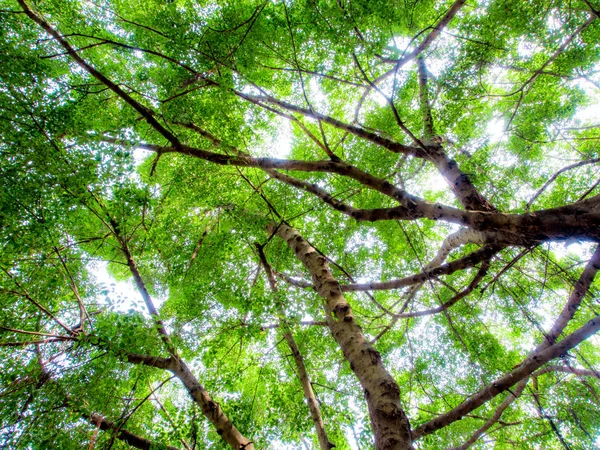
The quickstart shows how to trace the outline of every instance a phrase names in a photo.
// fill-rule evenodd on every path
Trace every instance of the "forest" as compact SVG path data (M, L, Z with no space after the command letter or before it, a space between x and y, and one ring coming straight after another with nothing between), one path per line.
M600 3L593 0L145 0L0 0L0 449L317 449L321 450L510 449L590 449L600 447L600 126Z

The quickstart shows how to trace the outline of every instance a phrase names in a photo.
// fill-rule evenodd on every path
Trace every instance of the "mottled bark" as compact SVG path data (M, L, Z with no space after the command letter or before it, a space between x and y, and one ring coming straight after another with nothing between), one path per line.
M343 295L339 284L330 271L326 258L318 253L297 231L285 224L281 224L273 231L287 243L311 274L316 289L319 295L325 299L324 307L329 327L335 340L340 346L344 355L363 388L369 410L375 441L375 445L378 450L404 450L412 448L409 422L400 402L400 391L396 382L383 366L381 356L366 339L361 329L353 317L351 308Z
M136 284L137 288L145 303L148 311L154 321L159 335L163 341L171 357L166 359L162 358L157 360L139 355L127 355L127 359L131 362L164 368L172 372L183 384L194 401L200 408L203 414L215 428L217 432L232 448L237 450L241 449L254 450L253 443L241 434L225 414L219 404L215 402L178 354L157 310L126 241L120 234L118 224L113 220L112 226L115 236L119 241L128 266Z
M421 111L423 126L423 134L424 140L429 140L435 135L433 119L429 99L428 80L427 71L424 59L421 54L416 60L418 74L420 107Z
M180 380L194 401L200 408L203 414L215 428L217 432L232 448L237 450L241 449L252 450L254 449L253 443L242 435L224 413L220 405L214 401L182 359L177 356L173 356L169 358L163 358L145 355L130 353L132 354L123 354L124 359L129 363L146 365L170 371Z
M219 403L215 402L182 360L178 358L174 363L170 370L183 384L192 398L200 408L203 414L215 428L218 434L235 450L254 450L254 444L240 433L223 411Z
M449 157L443 147L439 144L426 146L428 158L427 159L433 163L439 172L444 178L454 194L465 208L469 210L490 211L496 211L496 209L482 194L478 192L467 174L461 171L455 160Z
M466 209L473 210L494 211L496 210L486 198L480 193L476 189L472 183L469 176L460 170L456 161L450 158L442 146L442 142L436 139L433 119L429 97L428 79L425 61L421 54L416 60L418 73L420 106L422 115L423 127L424 133L421 142L424 146L423 149L427 159L434 164L438 171L444 178L455 195L461 203Z
M165 358L139 354L133 353L122 353L122 355L126 361L132 364L136 364L145 365L162 369L168 369L172 366L173 362L173 358Z

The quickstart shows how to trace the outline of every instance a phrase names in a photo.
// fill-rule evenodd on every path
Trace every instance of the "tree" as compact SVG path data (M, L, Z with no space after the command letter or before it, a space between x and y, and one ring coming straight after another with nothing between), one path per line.
M365 0L194 2L183 0L135 2L2 0L0 91L1 162L0 349L3 447L18 448L333 448L591 448L600 442L598 281L600 225L598 126L590 112L599 105L599 7L587 1L402 2ZM132 281L142 303L125 301L116 288L95 275L105 266L116 281Z

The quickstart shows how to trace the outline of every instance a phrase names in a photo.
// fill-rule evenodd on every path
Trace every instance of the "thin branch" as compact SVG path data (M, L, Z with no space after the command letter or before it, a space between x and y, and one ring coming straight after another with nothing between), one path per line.
M303 390L318 438L321 450L329 450L335 446L328 438L319 406L313 390L303 357L295 340L285 317L283 306L280 301L276 299L279 314L281 318L284 337L287 342L292 354ZM277 283L272 269L266 258L262 245L256 243L256 247L259 258L264 269L272 292L276 294L278 291Z
M80 295L77 286L73 277L67 265L58 248L54 246L54 250L60 260L61 264L65 271L69 280L70 287L77 301L80 313L79 322L79 326L83 330L84 325L86 318L91 325L91 319L84 304L83 300Z
M31 10L25 0L18 0L18 2L28 17L42 28L56 40L66 51L73 60L88 73L105 85L139 113L149 124L153 128L169 141L173 146L178 147L180 146L179 140L173 134L157 121L149 110L124 91L117 85L100 72L85 61L62 35L58 32L46 21Z
M399 288L413 285L444 275L448 275L460 270L475 266L477 264L490 258L502 249L496 246L486 245L486 246L452 262L438 266L404 278L382 282L376 282L341 285L341 290L347 292L369 290L386 290Z
M61 342L69 341L73 341L77 338L66 336L60 336L62 337L44 339L44 340L29 341L13 342L0 342L0 347L24 347L32 345L36 345Z
M587 377L591 377L600 379L600 374L598 371L587 369L576 368L568 366L558 365L548 365L533 373L531 377L537 377L545 374L558 372L566 374Z
M537 192L531 198L526 205L526 211L529 211L534 201L546 190L548 186L552 183L563 173L572 169L591 164L595 164L600 162L600 158L589 159L591 160L582 161L563 167L551 176Z
M22 292L14 292L17 294L25 298L34 305L42 312L53 321L67 332L70 336L74 336L74 331L64 324L61 320L56 317L47 309L34 299L29 293L10 272L2 267L1 269L15 284Z
M398 314L394 317L399 319L404 318L420 317L439 313L445 311L462 299L467 296L476 289L480 282L487 273L490 265L489 260L484 260L483 264L469 285L449 300L437 307L431 309Z
M163 404L158 397L155 392L156 391L152 386L150 382L148 382L149 387L151 391L152 396L154 400L159 406L159 407L173 428L177 430L178 427L171 417L166 409ZM192 449L183 438L179 438L182 444L186 450L192 450Z

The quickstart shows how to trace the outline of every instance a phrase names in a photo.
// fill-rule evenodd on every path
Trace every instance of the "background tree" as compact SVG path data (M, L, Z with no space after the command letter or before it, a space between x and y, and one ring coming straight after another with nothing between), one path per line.
M1 439L5 448L331 448L591 448L600 443L598 318L600 211L597 107L600 87L598 7L587 1L408 2L343 0L315 1L162 2L2 0L0 37L0 215ZM116 280L130 280L140 297L130 300L100 275L105 267Z

